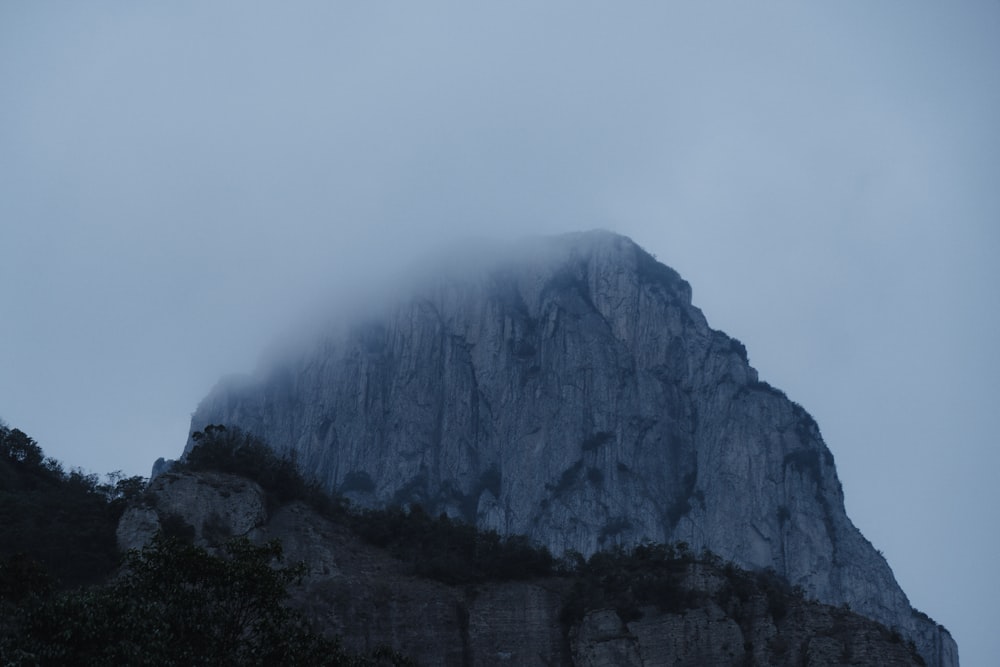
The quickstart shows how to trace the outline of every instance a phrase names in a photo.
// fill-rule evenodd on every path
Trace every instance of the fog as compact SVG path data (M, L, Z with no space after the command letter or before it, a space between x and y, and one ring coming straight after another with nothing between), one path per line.
M263 349L310 318L343 316L331 305L377 291L408 266L464 237L503 239L601 227L628 235L688 280L710 324L744 341L759 375L814 414L836 459L851 518L889 561L912 603L952 630L965 665L989 664L1000 653L996 617L1000 454L991 417L1000 394L1000 314L995 291L1000 282L1000 6L995 2L836 2L832 3L498 3L8 2L0 5L0 418L36 438L49 455L89 471L147 474L153 459L181 452L191 413L220 376L253 370Z

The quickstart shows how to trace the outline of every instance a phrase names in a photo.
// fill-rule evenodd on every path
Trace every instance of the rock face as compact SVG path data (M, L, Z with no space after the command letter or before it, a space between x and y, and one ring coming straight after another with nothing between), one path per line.
M186 473L163 473L151 482L147 495L152 499L150 503L131 506L122 514L117 530L117 543L122 551L141 548L169 521L181 522L190 528L193 538L202 542L217 542L222 539L246 534L266 521L265 495L260 486L251 481L229 475L203 472L198 474Z
M542 665L626 667L648 665L848 665L907 666L919 664L918 656L888 629L856 614L794 597L776 618L766 595L758 590L743 591L741 603L732 595L727 603L721 595L729 581L719 566L691 564L683 588L698 591L695 605L670 613L648 607L626 622L614 609L595 609L567 626L561 617L570 581L559 577L452 587L408 574L405 565L383 551L360 541L350 530L297 501L262 513L260 486L238 477L207 473L168 473L157 478L146 505L133 507L122 517L119 535L131 534L130 525L168 520L194 528L196 543L214 548L228 535L245 535L256 541L281 540L286 562L306 562L308 569L301 586L292 590L293 602L324 631L340 636L346 649L363 653L385 644L423 664L469 667L513 665Z
M295 457L304 473L361 504L419 503L433 513L444 512L505 534L522 533L560 553L570 549L586 554L616 544L685 541L697 550L704 547L746 568L771 568L824 603L844 604L913 638L930 665L957 665L957 649L948 632L912 610L886 562L847 518L834 461L813 418L781 392L758 380L741 343L710 327L692 303L690 285L628 239L603 231L529 241L478 263L478 269L447 272L414 288L412 297L321 338L312 348L267 366L255 377L221 383L198 407L191 430L215 423L241 426Z

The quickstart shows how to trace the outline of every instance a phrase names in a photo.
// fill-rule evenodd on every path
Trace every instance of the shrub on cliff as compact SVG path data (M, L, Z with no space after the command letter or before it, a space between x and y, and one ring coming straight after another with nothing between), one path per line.
M494 580L524 579L553 574L555 560L546 548L532 545L525 536L502 537L494 531L480 531L475 526L441 515L436 518L429 515L417 504L407 509L398 506L377 510L366 510L352 513L349 519L353 531L370 543L386 549L395 556L411 565L415 574L451 584L463 584Z
M269 501L279 505L296 499L308 502L321 511L328 513L339 511L339 504L322 491L317 484L306 480L301 474L292 458L278 456L272 448L261 438L237 428L230 428L220 425L210 425L191 435L196 444L173 469L179 471L199 471L208 470L239 475L256 481L267 492Z

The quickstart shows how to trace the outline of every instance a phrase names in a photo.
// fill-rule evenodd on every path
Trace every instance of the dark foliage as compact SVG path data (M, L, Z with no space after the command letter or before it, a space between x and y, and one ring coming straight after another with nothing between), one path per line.
M179 465L180 470L209 470L243 475L259 483L276 503L298 500L306 501L326 516L346 523L363 539L390 552L411 566L413 573L451 584L462 584L493 580L521 579L551 574L556 561L547 549L533 546L525 536L515 536L503 539L495 531L481 532L471 525L442 515L436 518L426 513L419 504L413 504L407 509L397 506L379 510L350 510L343 499L329 497L315 484L304 479L291 459L278 457L264 441L239 429L214 425L192 435L197 444Z
M284 606L289 587L299 579L304 566L274 567L282 554L278 542L256 547L244 538L229 542L219 557L191 544L194 530L179 515L162 516L163 530L145 550L129 552L123 560L115 545L115 527L125 507L142 496L147 480L111 472L104 481L75 469L68 473L23 432L0 425L0 553L0 665L124 664L152 665L409 665L410 661L385 647L368 656L346 655L336 642L314 634L299 614ZM258 480L276 500L311 499L328 511L330 500L313 496L317 493L293 468L258 441L220 428L210 431L191 468L234 471ZM111 573L121 566L118 576L109 580Z
M754 598L762 598L766 600L768 613L776 624L787 616L790 603L794 600L802 600L804 596L803 590L797 586L793 587L786 580L771 569L754 572L745 571L730 564L721 565L721 570L725 576L726 582L722 589L715 596L716 601L731 615L738 620L744 620L746 616L756 613L754 606L746 604Z
M67 474L22 432L0 426L0 519L9 530L0 531L0 665L109 664L162 665L407 665L410 661L386 648L367 656L348 656L335 641L314 634L301 616L285 606L288 590L302 575L303 565L280 566L280 544L256 546L244 539L227 542L223 555L213 555L191 543L194 530L179 516L161 516L163 531L146 549L127 554L121 575L102 586L68 589L59 585L102 581L120 560L114 549L114 526L125 504L143 494L145 480L112 474L106 483L76 470ZM545 576L562 576L566 590L562 620L568 629L591 610L613 608L627 621L640 617L646 607L677 613L704 603L709 593L688 587L692 567L708 567L726 580L712 598L740 623L764 603L775 624L780 624L803 593L771 571L751 573L724 563L708 551L696 557L684 545L645 544L629 550L619 546L585 559L577 553L557 562L546 549L536 547L524 536L503 537L442 515L435 518L416 504L379 510L351 510L345 500L332 499L302 477L292 460L278 457L266 443L239 430L213 426L194 436L196 445L179 468L235 473L259 482L274 504L300 499L408 564L414 574L457 585ZM784 463L810 475L822 465L818 455L811 450L795 450ZM562 484L600 483L580 462L567 471ZM484 475L483 487L499 484L499 471L494 468ZM604 530L605 541L626 527L610 521ZM367 489L372 481L358 474L352 484ZM901 636L886 629L886 639L899 643ZM778 516L787 522L787 507Z
M729 351L738 355L745 364L749 364L748 354L745 346L742 342L735 338L730 338L729 345Z
M18 604L37 595L45 595L52 591L54 583L51 576L45 568L39 563L23 553L17 553L0 559L0 605L7 603Z
M822 472L820 462L820 454L817 450L803 448L792 451L784 456L783 463L785 467L789 466L803 474L808 475L817 486L822 486Z
M46 457L38 444L20 430L0 427L0 558L8 559L18 554L43 566L59 585L70 586L101 580L119 563L115 537L117 521L128 502L142 493L146 481L140 477L125 478L119 473L111 473L103 483L95 476L75 469L67 473L57 461Z
M664 264L660 263L654 256L637 247L636 262L639 278L645 283L659 286L670 290L669 294L689 292L690 288L677 272Z
M265 441L238 428L229 428L219 425L209 425L204 430L192 434L195 445L175 467L174 471L213 471L235 474L254 480L264 489L271 504L278 505L295 500L307 501L320 511L331 512L336 510L336 502L320 489L318 485L305 479L299 471L293 458L279 457Z
M580 557L569 564L574 578L573 586L566 600L562 614L562 622L568 626L580 621L588 611L613 607L624 621L641 618L641 607L654 606L662 611L681 611L695 605L698 600L698 594L682 586L682 578L688 567L696 560L683 542L675 545L643 544L628 550L620 546L596 553L585 561Z
M410 565L414 573L451 584L466 584L492 580L523 579L553 574L556 562L547 548L533 546L525 536L500 537L495 531L480 531L473 526L442 515L434 519L417 504L407 509L396 507L380 510L366 510L350 514L350 525L357 534L370 543L383 548Z
M345 654L337 643L313 633L300 615L286 607L287 587L301 577L303 566L273 567L271 563L281 559L281 547L276 541L259 547L242 538L227 543L224 554L216 557L198 547L160 535L142 550L127 554L125 574L108 585L37 598L11 612L14 618L0 645L0 656L5 664L34 665L102 664L157 665L347 665L408 664L405 659L383 650L387 662Z

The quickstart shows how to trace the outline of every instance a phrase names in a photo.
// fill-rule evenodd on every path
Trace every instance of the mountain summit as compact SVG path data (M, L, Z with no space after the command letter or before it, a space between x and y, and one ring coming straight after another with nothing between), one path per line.
M191 430L215 423L235 425L266 439L325 487L363 505L414 504L506 534L525 534L559 554L572 549L585 555L613 545L684 541L697 551L704 547L746 568L770 568L824 603L843 605L897 629L914 641L929 665L958 665L957 647L946 630L912 608L884 559L848 519L832 455L810 415L778 390L759 380L741 343L712 328L692 302L689 283L624 236L596 231L522 241L421 281L408 296L319 337L311 347L263 367L254 377L220 383L198 407Z

